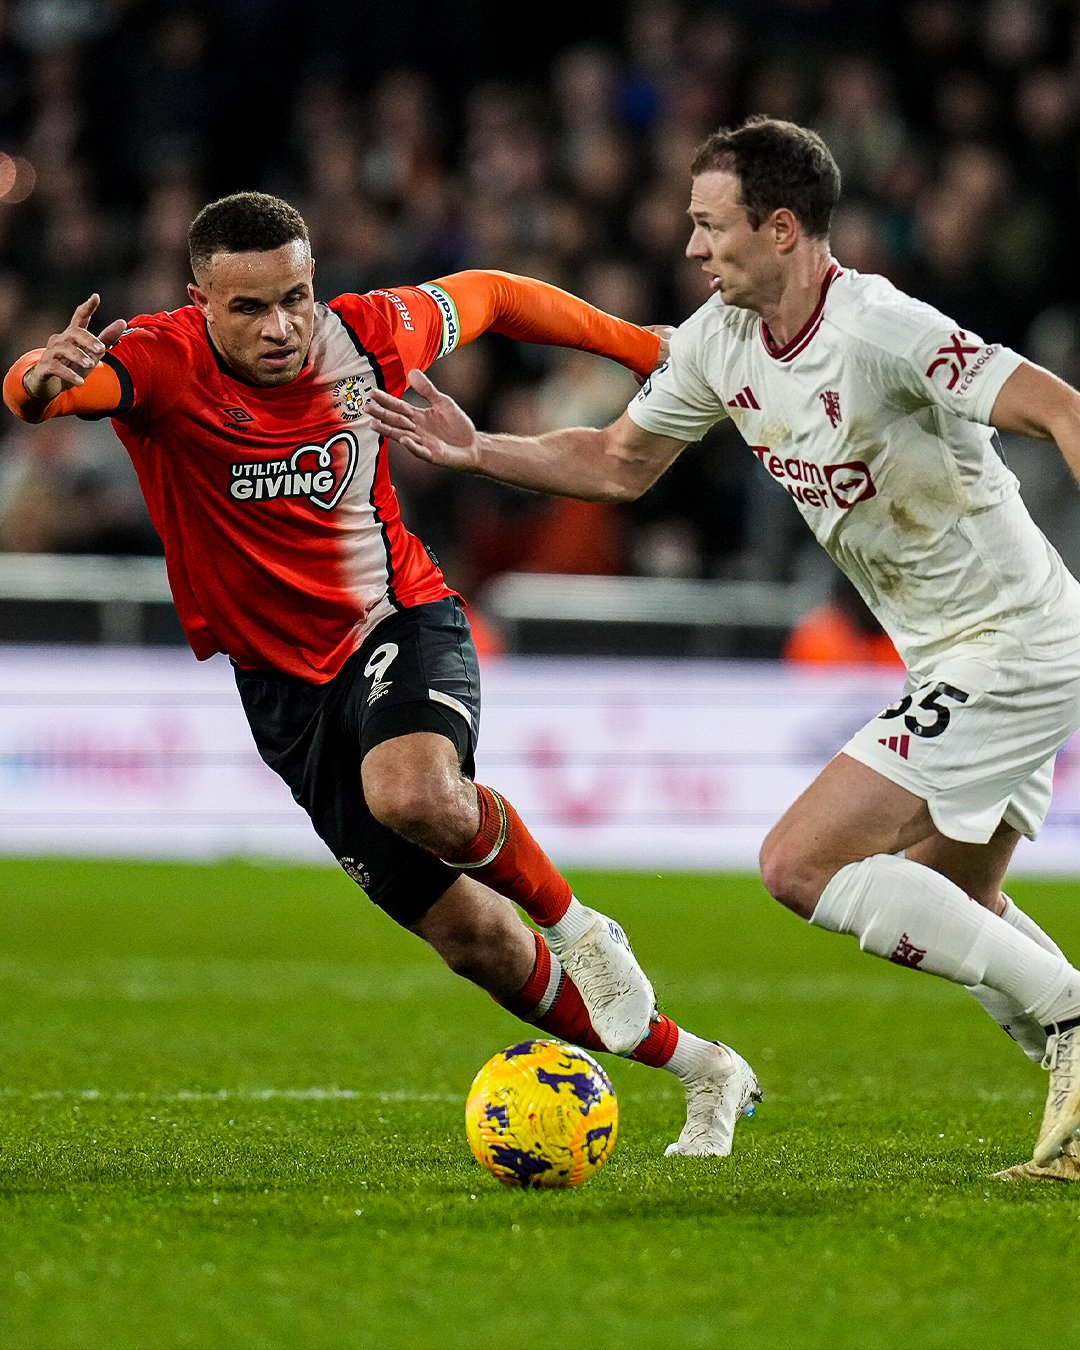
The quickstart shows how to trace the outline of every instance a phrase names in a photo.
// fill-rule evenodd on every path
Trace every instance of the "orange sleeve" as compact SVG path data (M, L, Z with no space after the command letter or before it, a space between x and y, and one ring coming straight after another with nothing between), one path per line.
M489 330L520 341L570 347L609 357L644 377L656 367L660 348L659 336L639 326L605 313L566 291L536 279L498 271L469 270L438 279L433 284L446 292L456 304L461 331L461 342L469 342Z
M71 414L108 414L117 409L122 397L120 381L115 371L106 363L99 364L86 378L84 383L65 391L49 402L44 402L31 398L24 387L23 376L39 361L44 349L36 349L20 357L8 371L3 384L4 401L9 410L22 420L31 423L39 423L57 416Z

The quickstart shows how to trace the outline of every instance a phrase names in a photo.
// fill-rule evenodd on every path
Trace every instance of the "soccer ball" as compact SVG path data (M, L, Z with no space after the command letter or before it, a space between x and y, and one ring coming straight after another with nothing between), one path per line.
M466 1100L466 1132L473 1155L503 1184L524 1187L574 1187L593 1176L612 1153L617 1138L618 1104L613 1085L601 1066L584 1050L553 1040L528 1040L492 1056L475 1077Z

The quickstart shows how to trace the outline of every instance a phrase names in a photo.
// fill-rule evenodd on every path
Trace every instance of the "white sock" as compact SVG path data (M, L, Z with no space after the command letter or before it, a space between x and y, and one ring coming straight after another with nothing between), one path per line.
M881 854L844 866L833 876L823 892L811 920L816 925L857 936L863 950L970 987L984 984L1008 996L1044 1026L1080 1015L1080 974L1060 955L1046 950L1023 932L971 899L957 886L930 868L897 856Z
M1036 1018L1025 1012L1021 1005L1003 993L984 984L968 986L969 991L986 1011L1017 1043L1029 1059L1040 1065L1045 1057L1047 1036L1043 1026ZM1063 954L1050 937L1008 896L1003 894L1005 905L1001 918L1050 952L1063 957Z
M706 1072L710 1072L718 1066L717 1054L719 1047L713 1042L702 1039L680 1027L674 1052L669 1060L661 1067L671 1072L684 1084Z
M568 908L564 915L553 924L539 927L552 950L563 952L575 943L595 923L597 913L584 905L572 894Z

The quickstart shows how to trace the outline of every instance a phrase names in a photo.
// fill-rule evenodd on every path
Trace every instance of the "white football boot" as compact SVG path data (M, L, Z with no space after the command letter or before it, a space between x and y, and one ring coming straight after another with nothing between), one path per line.
M1080 1132L1080 1023L1071 1023L1048 1036L1045 1065L1050 1074L1048 1096L1038 1142L1035 1147L1032 1160L1037 1166L1045 1168L1062 1154L1066 1147Z
M1080 1143L1074 1139L1066 1145L1062 1154L1046 1165L1041 1166L1032 1160L1007 1168L993 1174L993 1179L1009 1182L1021 1181L1052 1182L1080 1182Z
M685 1083L687 1098L687 1119L679 1138L665 1149L665 1156L727 1157L732 1152L734 1128L741 1117L753 1115L763 1096L758 1080L750 1065L729 1046L716 1042L715 1064Z
M622 1055L631 1053L648 1033L657 1002L651 984L635 957L623 929L614 920L589 909L596 919L582 936L564 948L547 935L548 945L580 992L597 1035L610 1052Z

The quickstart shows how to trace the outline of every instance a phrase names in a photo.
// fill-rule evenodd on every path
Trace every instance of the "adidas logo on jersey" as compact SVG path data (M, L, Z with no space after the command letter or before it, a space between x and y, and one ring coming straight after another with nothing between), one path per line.
M909 758L910 738L908 734L901 734L878 739L878 743L887 749L896 753L905 760Z
M760 406L749 386L745 386L734 398L727 400L727 406L747 409L760 410Z

